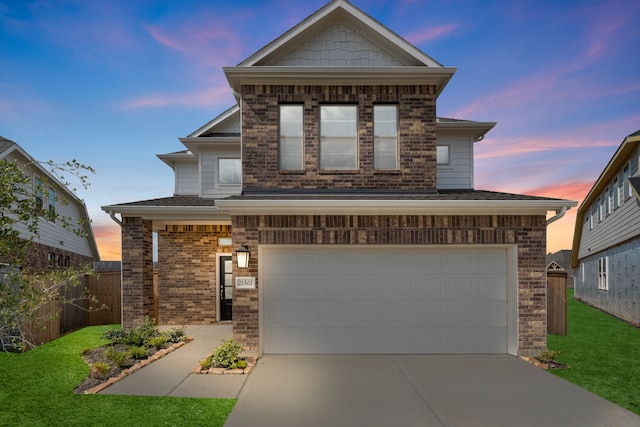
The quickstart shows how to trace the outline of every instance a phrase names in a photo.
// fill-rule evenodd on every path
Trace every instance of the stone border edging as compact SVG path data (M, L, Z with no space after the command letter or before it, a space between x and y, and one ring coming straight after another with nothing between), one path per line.
M140 369L158 360L190 342L195 338L191 337L188 337L184 340L174 344L167 348L159 350L157 352L145 359L137 361L133 366L124 370L117 376L108 378L108 380L89 389L84 391L82 394L96 394Z

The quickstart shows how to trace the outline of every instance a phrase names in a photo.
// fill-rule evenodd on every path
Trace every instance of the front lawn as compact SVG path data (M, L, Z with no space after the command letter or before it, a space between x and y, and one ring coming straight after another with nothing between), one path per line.
M74 395L74 389L89 372L89 368L79 354L84 347L96 347L107 343L101 338L104 331L114 326L87 327L23 354L0 353L0 425L41 426L57 425L74 426L107 426L120 425L153 426L168 425L223 426L236 401L235 399L209 399L100 395Z
M573 290L569 290L568 301L568 336L548 335L548 348L555 350L561 350L562 354L556 359L560 362L572 366L568 369L550 370L554 374L640 415L640 330L626 323L578 301L573 298Z

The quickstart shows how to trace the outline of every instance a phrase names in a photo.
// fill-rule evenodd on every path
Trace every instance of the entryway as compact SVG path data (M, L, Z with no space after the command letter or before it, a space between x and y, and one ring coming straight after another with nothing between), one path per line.
M219 299L220 321L228 321L232 320L232 307L233 291L232 268L232 256L219 256L219 278L218 282L219 286Z

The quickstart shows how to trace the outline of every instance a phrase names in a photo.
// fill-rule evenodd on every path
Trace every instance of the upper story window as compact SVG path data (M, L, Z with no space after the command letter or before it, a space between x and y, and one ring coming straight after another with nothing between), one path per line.
M301 170L304 168L303 163L304 141L303 120L303 105L280 105L279 140L279 168L282 170Z
M56 193L54 189L50 188L48 190L48 213L49 219L53 221L55 219L56 215Z
M629 180L630 174L630 167L628 162L624 167L623 169L621 186L623 190L623 195L621 199L621 203L625 200L631 196L631 189Z
M374 105L374 168L380 170L392 170L397 169L398 109L396 105Z
M354 105L326 105L320 107L320 170L356 170L358 165L357 158L357 107Z
M218 185L237 185L241 184L242 176L241 163L241 159L237 158L218 158Z
M615 187L612 186L612 188L608 187L606 188L605 192L608 202L608 207L607 214L609 214L613 213L615 206L614 194L615 192Z
M42 182L40 178L35 178L35 201L36 207L38 211L42 212L44 208L44 195L43 186Z
M437 148L437 165L446 165L450 163L450 147L447 145L438 145Z
M606 215L606 192L602 197L598 198L599 210L599 220L602 221L605 219Z

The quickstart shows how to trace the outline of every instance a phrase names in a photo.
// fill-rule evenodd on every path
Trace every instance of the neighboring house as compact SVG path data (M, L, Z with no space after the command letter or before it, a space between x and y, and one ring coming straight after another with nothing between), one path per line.
M567 273L567 286L572 289L574 282L574 269L570 267L571 261L571 250L561 250L554 253L549 253L546 257L547 271L562 271Z
M474 147L496 123L437 118L436 100L456 70L443 66L345 0L334 0L238 65L223 68L238 104L181 140L187 150L158 156L175 171L175 196L102 207L122 224L124 327L131 327L153 312L152 232L158 233L158 322L165 324L211 323L232 318L234 335L246 348L262 353L490 353L535 354L546 347L546 215L550 211L559 216L577 203L565 200L474 190ZM246 249L249 255L248 269L237 266Z
M640 130L626 137L595 183L578 209L573 244L572 267L576 268L575 297L587 303L634 324L640 325L640 174L639 170L640 148Z
M99 254L87 212L86 205L48 171L38 163L16 143L0 136L0 159L7 159L24 166L26 171L33 177L34 187L39 183L43 188L36 196L38 202L41 206L43 214L39 224L39 234L35 237L24 227L20 229L21 237L28 238L33 237L31 247L25 262L20 267L40 271L50 271L72 267L76 268L85 265L92 266L94 261L99 261ZM60 220L52 221L49 216L48 212L54 212L67 219L73 224L79 221L85 221L82 225L85 236L80 236L68 227L64 227Z

